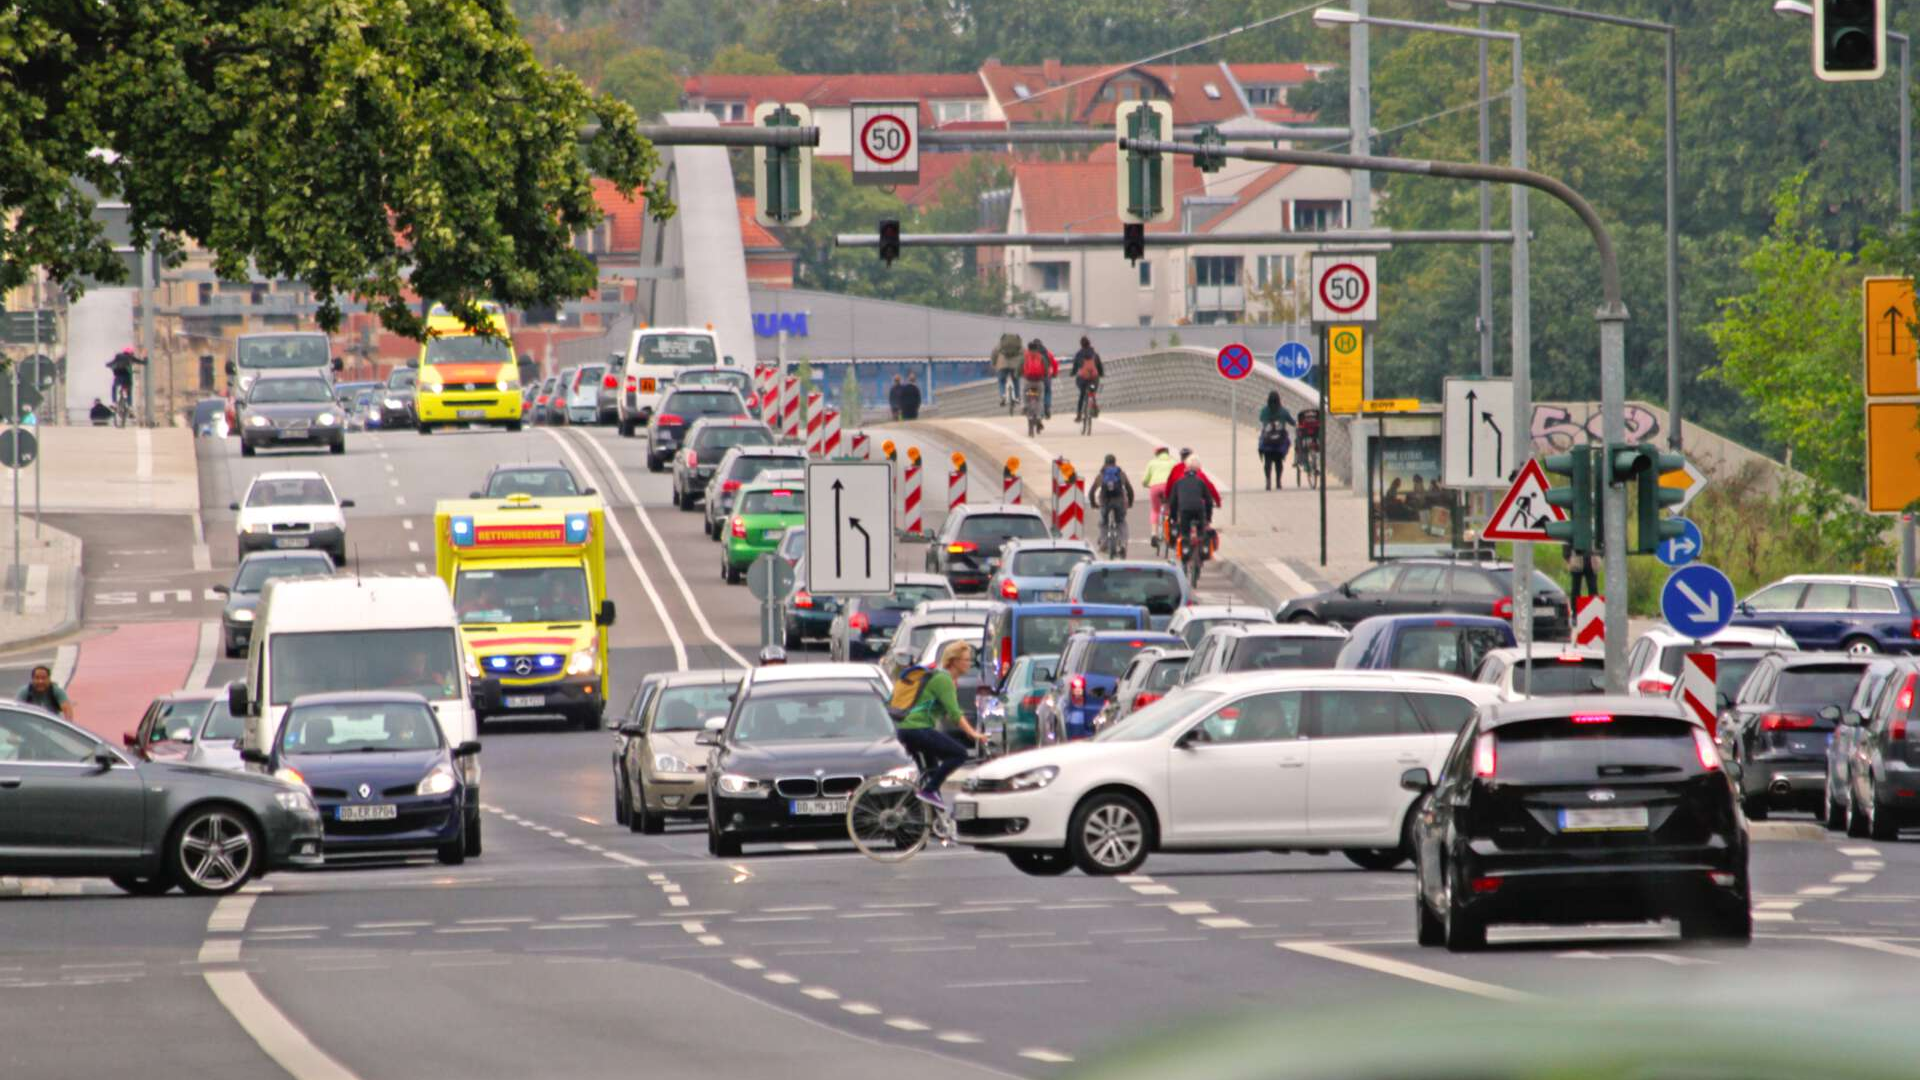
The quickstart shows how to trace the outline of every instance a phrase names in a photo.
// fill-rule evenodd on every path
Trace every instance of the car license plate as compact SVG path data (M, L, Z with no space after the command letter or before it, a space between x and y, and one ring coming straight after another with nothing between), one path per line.
M953 817L957 821L967 821L976 820L978 816L978 802L963 800L957 800L954 805Z
M460 419L480 419L485 417L485 409L472 408L470 409L460 409L456 410L456 416Z
M307 537L282 537L275 539L275 546L281 548L307 548L310 542Z
M847 813L848 799L814 799L812 800L791 800L791 813L796 816L813 815L838 815Z
M1039 593L1036 597L1042 601L1048 601L1057 602L1065 600L1065 594L1064 590L1046 590Z
M342 805L337 808L337 819L341 821L374 821L393 820L397 818L397 806L393 804L376 804L372 805Z
M1599 831L1642 831L1648 828L1648 812L1645 806L1596 809L1562 809L1559 816L1560 832Z
M781 540L786 531L783 527L779 529L771 529L763 531L762 536L764 540L772 542Z
M506 707L519 709L543 707L546 703L545 694L532 694L528 695L505 695L504 703Z
M650 394L656 392L656 380L651 378L643 378L639 380L639 392Z

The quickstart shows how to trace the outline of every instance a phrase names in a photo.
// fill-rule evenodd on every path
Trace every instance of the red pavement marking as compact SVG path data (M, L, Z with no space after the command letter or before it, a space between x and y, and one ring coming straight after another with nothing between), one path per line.
M181 687L189 674L198 646L200 623L195 620L125 624L103 636L81 643L74 673L67 687L78 723L114 745L120 745L123 734L133 731L153 698Z

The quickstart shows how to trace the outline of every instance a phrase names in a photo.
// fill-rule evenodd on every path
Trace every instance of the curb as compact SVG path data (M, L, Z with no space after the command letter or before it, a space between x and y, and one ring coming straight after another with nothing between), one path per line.
M1755 841L1826 841L1832 834L1821 824L1809 822L1765 822L1749 822L1749 837Z
M66 613L60 622L47 632L16 639L0 639L0 653L11 653L59 641L71 636L81 627L85 594L83 565L84 543L77 537L67 534L72 538L76 551L74 563L71 569Z

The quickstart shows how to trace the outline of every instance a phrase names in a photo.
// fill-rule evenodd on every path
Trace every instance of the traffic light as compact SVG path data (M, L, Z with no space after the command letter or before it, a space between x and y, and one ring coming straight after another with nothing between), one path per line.
M1878 80L1885 73L1886 0L1813 0L1813 60L1816 77L1829 81Z
M755 220L763 226L805 227L812 219L811 177L812 149L805 147L758 147L753 148L753 167ZM767 102L754 109L755 126L771 128L811 126L810 110L806 106Z
M1655 444L1614 445L1607 448L1612 469L1612 482L1633 483L1637 486L1637 536L1629 553L1654 554L1662 541L1683 534L1685 526L1678 521L1662 514L1663 508L1680 503L1686 493L1680 489L1663 487L1660 482L1662 475L1685 467L1686 461L1682 455L1662 453Z
M1122 156L1117 174L1118 217L1125 223L1156 223L1172 220L1174 208L1172 185L1173 171L1162 155L1146 153L1130 147ZM1172 137L1173 123L1171 105L1164 101L1122 102L1114 115L1118 138L1160 140Z
M1194 164L1201 172L1210 174L1218 172L1224 168L1227 160L1223 152L1227 141L1216 126L1209 124L1201 127L1193 141L1202 148L1202 152L1193 156Z
M1123 254L1130 263L1136 263L1145 256L1145 225L1138 223L1125 223L1123 227Z
M1567 513L1567 521L1548 521L1544 529L1549 536L1571 546L1575 552L1592 552L1598 547L1595 543L1598 501L1595 496L1593 451L1591 447L1577 446L1570 451L1545 457L1543 464L1547 473L1568 476L1568 485L1549 488L1546 497L1547 503Z
M883 219L879 224L879 254L884 263L889 265L901 256L901 222L896 219Z

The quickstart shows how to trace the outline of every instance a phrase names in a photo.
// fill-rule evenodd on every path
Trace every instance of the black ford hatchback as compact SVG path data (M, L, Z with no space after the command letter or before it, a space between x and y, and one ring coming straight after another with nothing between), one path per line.
M1492 923L1576 924L1678 918L1683 938L1751 939L1748 833L1711 735L1674 704L1641 697L1541 698L1484 708L1455 741L1436 784L1422 768L1403 773L1402 786L1431 794L1417 816L1414 831L1417 866L1416 921L1419 944L1464 951L1484 947Z

